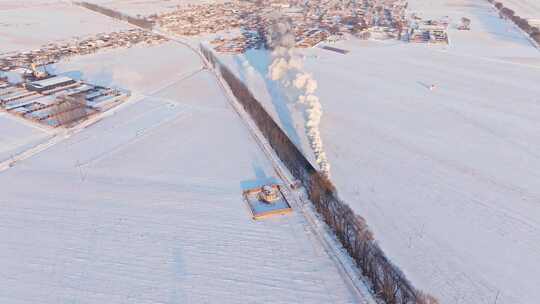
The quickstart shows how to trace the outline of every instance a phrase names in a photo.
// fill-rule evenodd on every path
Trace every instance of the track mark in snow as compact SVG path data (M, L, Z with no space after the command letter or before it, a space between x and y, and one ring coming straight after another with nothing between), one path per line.
M102 159L106 157L114 154L118 152L143 139L149 135L155 130L164 125L169 123L176 122L181 119L185 119L187 117L191 115L191 114L184 111L180 111L172 117L159 122L157 124L141 129L137 130L135 136L123 143L121 143L102 153L84 162L77 164L77 167L85 167ZM144 113L147 115L149 113Z

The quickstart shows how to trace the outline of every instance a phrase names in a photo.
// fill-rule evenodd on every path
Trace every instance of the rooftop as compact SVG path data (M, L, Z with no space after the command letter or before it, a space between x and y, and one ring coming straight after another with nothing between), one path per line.
M54 77L32 82L31 85L37 88L45 88L49 86L52 86L65 83L74 81L73 79L66 76L54 76Z

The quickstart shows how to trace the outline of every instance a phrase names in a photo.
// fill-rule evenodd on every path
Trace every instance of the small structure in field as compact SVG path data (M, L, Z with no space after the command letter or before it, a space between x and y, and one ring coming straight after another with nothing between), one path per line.
M461 19L461 23L458 27L458 30L470 30L470 26L471 20L468 18L464 17L462 18Z
M31 82L26 85L26 87L29 91L33 91L41 93L41 92L56 89L54 88L66 87L77 82L69 77L63 76L52 76L52 77L44 79Z
M292 212L292 209L282 192L280 186L275 184L273 185L266 185L261 187L245 190L243 194L251 212L253 219L260 219L275 215L286 214Z
M326 45L324 45L320 48L331 51L344 55L349 53L349 51L344 49L334 47Z

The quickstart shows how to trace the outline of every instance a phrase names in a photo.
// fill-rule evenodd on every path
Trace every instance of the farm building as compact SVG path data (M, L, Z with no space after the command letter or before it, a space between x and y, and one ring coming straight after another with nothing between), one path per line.
M75 83L75 80L65 76L56 76L54 77L32 82L27 85L28 90L33 91L41 92L69 85Z

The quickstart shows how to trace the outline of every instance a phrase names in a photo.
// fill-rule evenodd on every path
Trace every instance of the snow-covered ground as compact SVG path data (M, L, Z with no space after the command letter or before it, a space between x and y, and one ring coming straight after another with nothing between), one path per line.
M129 28L127 24L115 20L98 14L77 6L72 5L67 2L55 1L50 0L42 1L33 0L29 1L0 1L0 54L9 52L30 50L38 48L45 44L57 41L63 41L75 37L82 37L103 32L109 32L117 30Z
M361 214L366 216L382 245L394 260L419 287L434 293L446 302L471 303L491 303L500 289L499 303L530 303L539 296L534 277L540 276L540 265L536 262L540 254L540 99L540 68L532 67L404 47L371 46L362 49L349 46L352 52L348 59L324 55L318 60L308 61L310 70L316 75L325 114L322 130L334 177L342 196ZM426 85L437 84L435 91L427 90ZM358 71L366 71L365 75L358 77ZM351 61L355 63L355 69L351 71Z
M42 6L40 7L46 8L50 5L52 5L60 3L65 3L68 1L64 0L28 0L24 1L12 0L3 0L0 4L0 10L4 10L19 9L33 7Z
M129 101L103 120L0 173L0 240L0 302L12 303L196 303L205 302L340 303L357 302L335 266L298 213L265 221L252 221L240 194L243 189L277 179L272 167L225 100L212 75L202 67L198 58L184 48L169 42L160 46L101 52L54 65L50 70L94 83L123 88L134 93ZM346 56L317 48L304 51L306 69L318 80L317 94L323 103L322 138L332 167L331 175L345 201L367 220L385 252L402 269L415 286L439 297L442 303L536 303L540 295L537 284L540 273L540 91L540 54L511 23L501 20L487 1L459 0L410 0L411 10L427 18L449 16L455 25L463 16L472 19L472 31L462 32L450 28L450 47L380 42L345 41L336 45L350 51ZM51 41L127 27L106 17L53 0L32 0L23 2L5 1L0 2L0 52L34 48ZM251 51L245 56L225 57L309 158L313 159L303 126L304 116L283 88L266 79L271 56L264 51ZM0 135L0 161L49 138L49 134L0 113ZM186 1L154 1L92 0L134 15L165 11Z
M356 211L367 219L383 249L417 287L435 295L444 303L493 303L524 304L535 303L540 296L537 279L540 275L540 111L540 52L510 23L500 19L487 1L427 1L411 0L411 10L427 18L449 16L456 23L463 17L471 18L473 30L466 32L450 29L451 45L447 47L383 42L346 41L335 45L351 52L344 55L316 48L303 51L306 70L318 81L317 94L323 106L322 137L332 167L331 174L341 195ZM291 102L296 98L266 78L272 57L263 51L252 51L243 56L222 56L249 85L291 137L313 159L305 135L301 110Z
M172 42L162 44L149 47L145 45L140 45L127 49L116 49L97 53L90 56L80 56L71 58L67 61L63 61L47 68L47 70L59 75L65 75L78 80L83 80L93 84L130 90L134 94L143 95L161 88L182 77L188 77L202 68L201 64L191 51Z
M108 84L118 85L136 92L127 104L97 123L0 173L1 194L0 235L2 242L0 253L0 303L203 303L207 302L234 303L270 302L275 303L357 303L357 299L326 252L311 234L303 217L298 212L262 221L253 221L241 195L243 189L278 180L271 165L228 104L213 75L203 69L197 56L174 44L107 52L81 57L55 67L56 71L75 72L87 80L105 79Z
M50 138L52 134L46 130L43 130L29 122L24 122L22 118L18 119L9 114L4 112L0 112L0 163L12 158L18 154L43 142Z

